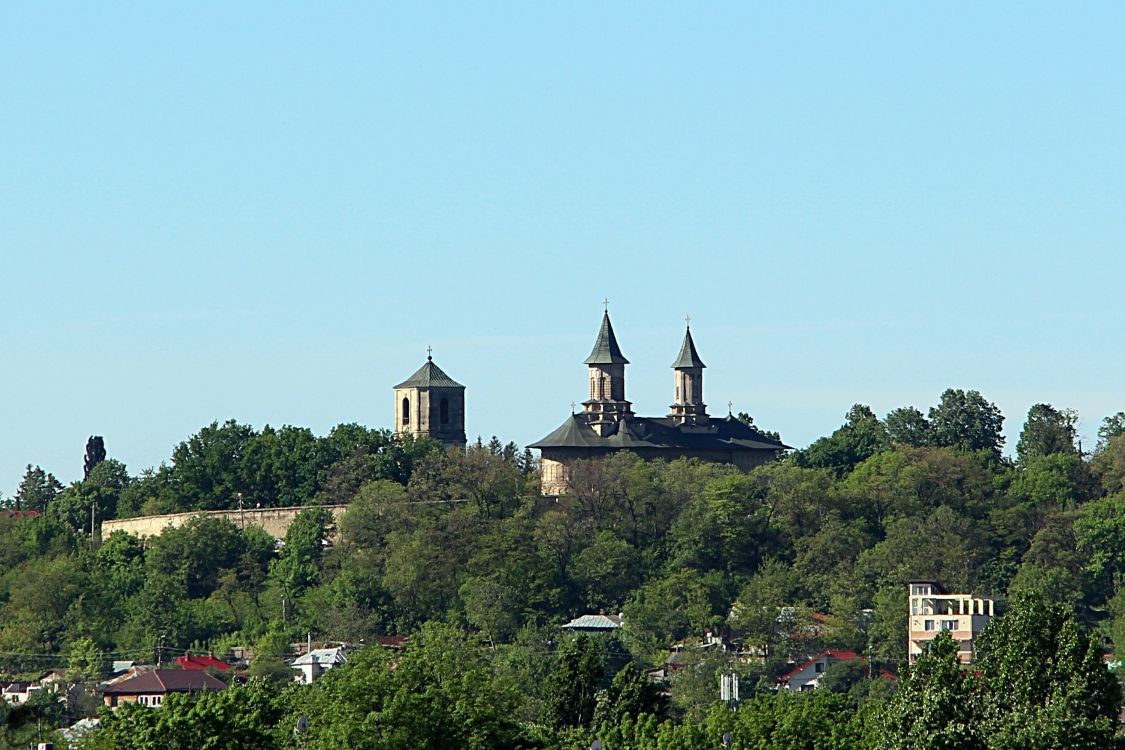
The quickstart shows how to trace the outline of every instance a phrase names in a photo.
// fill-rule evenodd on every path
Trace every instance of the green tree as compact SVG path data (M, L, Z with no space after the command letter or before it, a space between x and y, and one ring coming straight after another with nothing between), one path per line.
M320 507L311 507L299 512L287 530L284 545L279 556L270 566L270 578L278 583L287 601L291 603L296 602L307 589L317 584L320 578L320 564L323 556L324 542L327 537L334 518L328 509Z
M596 697L605 675L603 651L597 640L587 634L581 633L564 639L556 654L554 667L548 676L545 687L545 718L550 725L556 728L588 726L592 722L596 705Z
M972 673L963 671L957 657L958 645L947 632L943 632L930 642L929 649L915 664L905 668L899 677L897 690L880 715L881 730L877 747L881 750L968 750L987 747L979 721L979 691Z
M1048 404L1038 403L1030 408L1017 444L1017 456L1020 462L1025 464L1033 458L1052 455L1058 453L1076 453L1076 426L1079 416L1072 410L1059 410Z
M867 405L856 404L847 412L845 424L829 436L816 440L805 449L796 453L793 458L799 466L829 469L838 476L843 476L864 460L889 447L890 443L886 429Z
M62 490L63 486L53 475L36 466L28 464L24 475L17 490L14 500L16 509L36 511L42 513Z
M497 677L477 644L450 627L430 622L413 635L405 651L392 655L376 647L366 647L350 656L348 664L334 669L310 689L293 693L284 719L280 722L276 737L284 737L283 747L316 750L399 750L403 748L464 748L468 750L506 750L524 746L520 727L516 721L518 698L510 685ZM297 739L292 730L301 715L307 718L308 733Z
M929 410L929 420L931 424L934 444L970 452L985 451L998 461L1004 442L1002 431L1004 418L999 409L975 390L946 389L943 393L939 404Z
M1118 435L1125 434L1125 411L1120 411L1115 414L1105 417L1098 430L1098 436L1097 451L1104 450L1110 439Z
M933 439L933 427L921 412L913 406L909 406L892 410L885 417L883 421L890 443L896 447L908 446L913 447L922 447L930 445Z
M1008 613L990 623L974 645L975 667L984 680L980 728L991 750L1046 750L1056 748L1113 749L1117 715L1121 700L1121 688L1104 663L1101 649L1065 606L1048 603L1038 597L1015 596Z

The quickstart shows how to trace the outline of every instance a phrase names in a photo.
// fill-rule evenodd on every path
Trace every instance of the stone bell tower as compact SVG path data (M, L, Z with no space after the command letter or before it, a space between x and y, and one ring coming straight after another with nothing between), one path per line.
M446 448L456 447L464 448L466 444L465 422L465 387L452 379L434 363L428 351L427 362L408 379L394 387L395 401L395 434L409 433L417 437L426 437L441 441Z
M625 367L629 362L621 352L606 309L598 336L592 351L585 361L588 367L589 397L583 404L584 414L588 424L603 436L610 433L621 419L632 416L631 403L625 399Z
M709 419L703 399L703 370L705 366L696 349L691 334L689 321L679 355L673 364L675 397L669 416L676 425L702 425L707 423Z

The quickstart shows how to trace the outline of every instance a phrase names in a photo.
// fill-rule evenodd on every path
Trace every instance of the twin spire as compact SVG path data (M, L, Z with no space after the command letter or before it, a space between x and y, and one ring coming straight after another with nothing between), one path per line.
M589 399L583 403L583 411L592 426L600 432L607 432L623 417L632 416L631 403L625 399L625 383L624 366L630 362L621 351L606 308L594 347L584 362L589 367ZM690 319L678 357L671 367L675 370L675 399L668 417L676 424L705 424L708 419L702 397L702 370L706 367L699 355L691 335Z

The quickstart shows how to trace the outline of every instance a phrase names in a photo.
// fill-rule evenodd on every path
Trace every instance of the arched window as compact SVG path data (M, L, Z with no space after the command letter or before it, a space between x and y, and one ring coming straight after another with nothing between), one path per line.
M402 424L406 425L410 423L410 402L408 397L404 397L402 401Z
M440 424L449 424L449 403L447 398L442 398L440 401Z

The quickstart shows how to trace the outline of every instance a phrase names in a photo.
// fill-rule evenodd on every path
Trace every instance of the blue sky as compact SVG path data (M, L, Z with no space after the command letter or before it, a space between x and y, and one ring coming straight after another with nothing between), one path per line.
M392 385L416 370L432 344L436 362L468 387L468 432L527 444L553 429L585 394L584 366L606 298L629 366L628 395L641 415L665 414L686 313L707 369L704 398L721 414L729 400L797 447L837 428L851 403L867 402L879 413L909 403L927 409L946 387L977 388L1003 409L1011 449L1028 407L1039 400L1079 410L1088 446L1102 418L1125 407L1120 325L1125 287L1125 44L1125 5L1118 3L860 4L536 4L206 3L7 3L0 13L0 281L0 493L11 495L29 461L70 480L79 476L86 436L104 434L109 453L136 471L168 459L172 446L214 419L309 426L320 435L341 421L391 426Z

